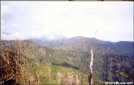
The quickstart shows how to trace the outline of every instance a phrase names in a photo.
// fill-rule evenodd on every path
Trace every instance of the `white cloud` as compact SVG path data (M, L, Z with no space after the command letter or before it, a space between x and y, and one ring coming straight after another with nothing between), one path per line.
M5 13L10 13L11 11L10 12L10 7L7 5L1 5L1 14L3 15Z
M4 24L5 24L5 20L4 22L2 18L1 20L1 30L5 29Z
M13 11L11 6L7 5L4 4L4 6L2 3L1 8L1 17L3 21L7 23L7 21L8 21L12 20L10 19L13 18Z
M12 33L8 34L10 35L2 34L1 35L2 39L12 40L13 39L27 39L26 35L22 33L16 32Z
M14 27L18 26L19 25L15 23L13 24L10 25Z
M1 8L1 16L6 15L12 14L13 12L13 11L9 5L3 5L2 3Z
M17 26L19 26L14 29L9 29L8 31L14 32L18 31L19 32L18 37L21 33L25 38L36 37L41 37L45 35L51 35L50 38L54 38L53 35L57 35L61 34L68 37L78 36L93 37L102 38L100 39L108 40L109 36L110 37L112 41L115 38L120 39L116 36L124 37L124 35L131 34L128 36L132 38L132 33L131 33L133 26L133 13L131 12L132 6L134 4L126 2L125 3L115 2L106 2L102 3L98 2L52 2L27 2L23 3L19 1L20 2L9 2L8 4L2 5L3 7L2 6L3 13L9 12L7 10L11 9L12 11L9 13L13 13L14 10L14 18L12 18L10 22L5 22L7 23L5 27L8 28ZM97 29L97 33L96 35L94 34ZM126 29L129 28L129 30Z

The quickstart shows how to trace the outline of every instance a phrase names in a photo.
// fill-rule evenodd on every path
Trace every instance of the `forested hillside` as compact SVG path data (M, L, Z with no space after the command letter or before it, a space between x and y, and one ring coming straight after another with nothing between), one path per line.
M0 59L1 57L1 61L0 64L4 67L1 67L2 72L0 81L4 80L4 76L9 76L9 74L14 74L14 70L11 70L15 68L10 64L7 63L9 53L12 57L9 61L10 63L19 62L20 59L22 63L23 64L16 64L17 66L21 68L22 69L16 69L18 71L19 75L23 75L21 77L21 81L17 80L16 79L16 83L27 84L27 83L34 84L83 84L87 84L88 82L88 76L90 72L88 67L90 60L90 50L93 49L94 53L93 74L94 83L97 84L103 83L107 81L131 81L128 77L128 79L124 77L117 73L117 71L121 71L125 74L130 75L133 79L134 77L134 70L133 72L134 66L134 60L132 56L126 54L131 52L132 55L133 51L129 51L129 49L134 50L131 48L131 44L126 44L125 42L125 48L127 48L127 53L123 53L126 52L123 47L120 43L115 44L111 42L108 44L109 42L98 40L94 38L88 39L90 38L79 37L76 37L65 40L54 41L53 44L46 45L42 44L43 45L37 45L30 41L26 40L16 40L18 41L12 40L10 41L2 40L0 44L1 44L1 54ZM8 73L4 73L7 71L3 69L8 67L12 67L10 68L12 69L6 69L10 71ZM15 53L18 52L18 54L16 54L17 60L13 54L11 53ZM11 59L16 59L15 61L11 61ZM116 44L118 48L116 48L115 50ZM21 72L21 71L25 71L26 72ZM115 47L113 46L111 45L115 45ZM16 50L20 50L19 52ZM27 80L30 79L32 80ZM28 81L23 81L26 80Z
M88 38L80 36L75 36L77 37L74 37L66 39L66 38L64 39L52 41L49 41L45 40L45 41L41 39L28 39L38 45L43 45L53 47L57 47L68 48L73 50L82 51L88 51L92 48L95 52L104 54L107 53L118 53L116 52L126 55L130 55L128 56L134 57L133 55L134 49L134 42L130 41L125 41L115 42L105 41L94 38Z
M1 65L0 71L1 71L0 83L4 85L7 84L45 84L86 84L87 82L87 76L86 74L75 69L75 65L74 67L72 66L67 67L56 65L54 65L50 62L57 62L50 59L52 59L50 55L51 51L53 52L53 50L49 48L41 47L39 45L39 47L28 41L2 41L1 44L0 66ZM45 55L45 51L42 50L46 50L47 48L47 55ZM20 51L17 50L21 49L20 50ZM43 56L44 55L46 56Z

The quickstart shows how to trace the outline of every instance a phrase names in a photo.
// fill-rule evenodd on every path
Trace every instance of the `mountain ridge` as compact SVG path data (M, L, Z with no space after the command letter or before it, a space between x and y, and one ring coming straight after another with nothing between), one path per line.
M81 52L82 51L88 51L92 48L91 47L95 50L98 51L96 50L104 46L106 49L110 49L115 50L118 52L122 52L124 54L128 55L132 57L134 57L133 55L134 49L134 45L133 47L134 42L132 41L125 41L113 42L100 40L92 37L93 38L89 38L80 36L78 36L74 37L65 39L58 40L56 41L48 42L49 41L42 42L42 40L33 41L32 38L30 41L38 45L45 45L51 47L59 47L66 48L70 48L74 50L77 50L77 52L79 48ZM84 48L80 46L85 46L85 50L82 49ZM36 42L41 42L40 44ZM94 48L96 46L99 48Z

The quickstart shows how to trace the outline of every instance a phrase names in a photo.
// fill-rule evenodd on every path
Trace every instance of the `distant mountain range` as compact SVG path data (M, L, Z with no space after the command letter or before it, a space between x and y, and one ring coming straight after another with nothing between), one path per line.
M128 55L132 57L134 57L134 42L132 41L123 41L115 42L105 41L94 38L88 38L80 36L75 36L77 37L68 38L64 38L56 40L50 40L52 41L48 40L38 39L32 38L28 40L38 45L43 45L51 47L59 47L66 48L79 51L90 51L91 47L95 52L102 53L110 53L108 52L120 53ZM103 47L105 49L100 49Z

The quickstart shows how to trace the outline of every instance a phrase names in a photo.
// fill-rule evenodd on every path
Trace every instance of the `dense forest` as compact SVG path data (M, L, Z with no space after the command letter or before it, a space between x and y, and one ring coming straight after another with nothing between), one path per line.
M88 65L89 65L90 57L90 50L93 49L94 53L93 74L94 84L105 84L105 82L114 82L118 81L119 82L132 81L134 78L134 65L133 46L133 42L129 42L125 41L115 43L106 41L102 41L94 38L88 38L77 36L79 37L75 37L68 39L64 39L56 41L48 41L42 42L44 41L34 39L26 40L1 40L0 57L0 66L1 64L0 71L0 83L3 84L7 83L20 84L81 84L88 84L88 76L90 72ZM128 78L124 77L120 74L117 72L121 72L124 74L129 76Z

